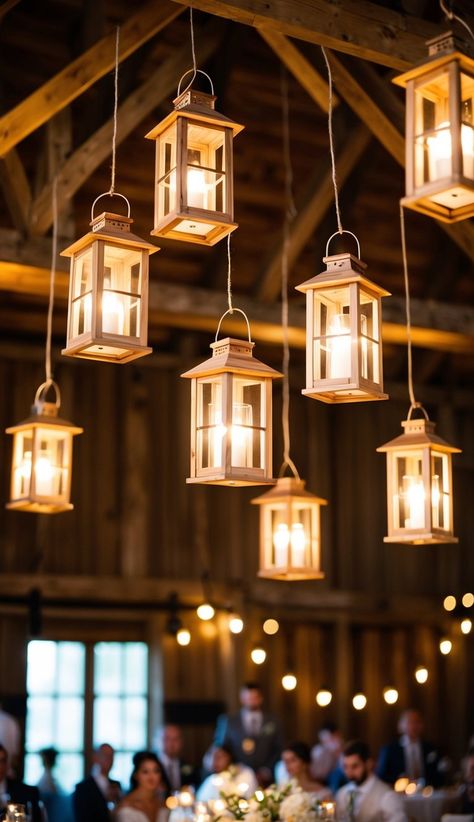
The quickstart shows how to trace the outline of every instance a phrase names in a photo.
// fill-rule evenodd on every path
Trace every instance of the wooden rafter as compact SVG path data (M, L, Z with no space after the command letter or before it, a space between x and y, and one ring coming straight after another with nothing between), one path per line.
M121 143L152 111L171 95L175 89L177 80L189 64L189 46L186 44L161 64L138 89L131 93L118 109L117 146ZM59 212L95 170L110 154L113 129L113 118L110 118L64 162L57 175L57 199ZM36 235L44 234L52 225L52 183L48 183L43 189L33 203L31 215L31 232ZM204 63L219 46L224 29L220 21L211 21L196 37L196 55L199 63Z
M22 232L26 232L28 228L30 211L32 198L30 186L26 176L23 164L16 149L12 148L5 156L0 157L0 181L5 199L15 227Z
M115 60L115 43L116 35L114 30L84 53L13 109L0 118L0 156L3 156L26 137L72 101L113 68ZM181 13L182 9L165 0L151 0L121 26L119 58L121 62L166 26Z
M266 29L334 49L397 69L404 69L422 60L426 53L425 41L434 37L441 32L440 27L415 17L401 14L367 0L342 0L336 4L329 0L231 0L192 0L192 7L261 29ZM191 5L191 0L173 0L179 4Z

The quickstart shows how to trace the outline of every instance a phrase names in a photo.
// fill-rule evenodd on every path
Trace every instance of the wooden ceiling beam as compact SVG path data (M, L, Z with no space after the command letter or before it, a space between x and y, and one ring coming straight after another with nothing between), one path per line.
M326 171L323 176L318 172L315 183L311 184L309 193L303 205L291 226L288 253L289 269L294 264L312 234L316 231L317 227L334 201L334 193L331 167L328 165ZM338 154L336 161L338 185L340 189L370 143L371 135L365 125L360 124L352 131L343 148ZM275 300L279 296L281 285L281 263L283 247L283 243L279 242L270 260L266 265L262 274L258 279L259 286L257 292L259 299L268 302Z
M181 76L189 64L189 45L185 44L161 64L138 89L131 93L118 109L116 142L119 146L145 118L175 91L177 78ZM71 198L98 167L110 155L114 121L111 117L75 151L63 164L57 174L57 193L58 211L60 212ZM41 235L47 232L53 222L52 205L52 182L48 182L32 205L30 228L32 234ZM225 26L219 21L212 21L205 27L196 33L196 56L200 64L205 63L220 44Z
M115 30L98 42L14 108L0 118L0 156L4 156L16 145L80 95L100 78L113 69L115 62L115 47L116 35ZM121 26L120 35L119 58L121 62L175 19L183 10L165 0L151 0Z
M13 223L18 230L24 232L28 230L32 197L30 186L22 162L16 149L12 148L7 154L0 158L0 182L3 192Z
M175 2L193 7L244 24L282 34L343 52L396 69L405 69L422 60L427 53L425 42L441 33L441 27L410 15L405 15L366 0L339 0L338 4L329 0L239 0L173 0Z

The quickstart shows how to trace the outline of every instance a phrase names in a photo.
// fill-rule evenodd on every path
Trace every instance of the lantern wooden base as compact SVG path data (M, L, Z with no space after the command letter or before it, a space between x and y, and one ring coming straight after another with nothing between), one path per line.
M324 572L308 571L303 571L299 568L287 567L281 567L277 568L269 569L258 570L258 576L262 578L271 579L278 581L293 581L316 580L320 580L325 578Z
M210 246L214 245L237 228L238 224L225 219L217 220L214 213L206 211L176 212L169 215L163 220L151 231L151 235L203 245Z
M275 485L276 479L269 477L263 477L259 478L251 475L226 475L224 473L215 475L191 477L186 479L186 484L199 484L216 485L234 487L240 487L264 485Z
M33 513L48 514L54 514L73 510L74 506L70 503L59 502L57 503L43 503L37 500L29 498L31 499L24 499L8 502L5 507L10 510L24 511Z
M474 183L450 181L450 186L440 188L431 186L418 191L417 195L407 196L401 200L401 205L447 223L454 223L474 216ZM464 199L464 205L455 206L456 200L460 201ZM453 207L447 205L452 198Z
M88 336L86 340L66 348L61 351L62 355L74 358L79 358L96 361L124 364L146 355L151 354L153 350L151 347L137 345L133 347L130 344L126 347L119 343L105 338L93 338Z
M315 384L313 388L302 389L302 394L329 404L337 404L385 400L389 399L389 395L380 391L370 383L365 386L363 381L357 383L343 384L337 382L332 385L328 384L329 380Z
M415 535L408 535L384 537L384 542L389 543L410 544L416 546L434 544L453 544L459 542L458 538L449 534L428 532L428 533L416 537Z

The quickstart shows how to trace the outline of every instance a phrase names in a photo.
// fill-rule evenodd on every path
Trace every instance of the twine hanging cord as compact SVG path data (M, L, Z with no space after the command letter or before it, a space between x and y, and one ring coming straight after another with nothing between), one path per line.
M333 126L332 116L333 114L333 90L332 73L329 60L325 48L321 45L321 50L326 64L328 75L329 94L328 107L328 129L331 159L332 177L334 191L336 215L338 231L342 235L343 229L340 211L339 200L339 196L337 183L336 168L334 145Z
M469 33L474 42L474 32L466 21L454 13L452 9L447 8L445 0L439 0L441 10L442 10L448 20L450 21L454 20L461 24Z
M119 59L120 27L117 25L116 32L115 59L114 90L114 106L113 125L112 148L111 184L110 186L109 193L112 196L115 192L116 156L117 119L118 105L118 81Z

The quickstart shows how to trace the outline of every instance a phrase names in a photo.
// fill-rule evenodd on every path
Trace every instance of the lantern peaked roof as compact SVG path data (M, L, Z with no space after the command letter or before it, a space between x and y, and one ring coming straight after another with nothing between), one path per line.
M180 376L187 378L201 377L225 372L232 373L243 373L260 378L269 378L273 379L283 377L281 373L253 357L252 350L256 343L246 340L240 340L228 337L209 344L213 352L213 356Z
M327 505L328 501L317 496L305 489L306 481L299 478L291 477L280 477L272 488L260 496L251 500L252 504L260 504L271 503L273 500L280 501L284 498L291 498L296 500L317 502L321 505Z
M83 428L77 426L73 423L57 416L58 408L55 403L40 402L31 406L31 413L29 417L15 425L6 429L6 433L14 433L25 429L41 427L42 428L68 428L73 435L83 433Z
M61 252L61 256L72 256L85 247L92 244L95 240L102 240L111 242L120 245L148 250L149 254L153 254L161 249L130 231L130 227L133 222L132 218L108 212L104 212L91 220L90 224L92 230L77 240L71 245Z
M178 96L173 102L175 109L163 120L144 136L149 139L155 139L173 124L180 117L200 122L205 121L206 124L231 128L235 136L243 130L244 126L235 122L226 116L215 110L214 106L216 97L197 90L188 89Z
M392 79L393 83L402 87L406 87L407 83L421 75L438 69L455 60L459 61L461 69L465 69L472 72L474 69L474 58L471 43L463 39L461 40L453 31L448 31L426 42L430 53L426 59L404 73Z
M342 253L324 257L323 262L327 264L327 270L296 286L296 290L304 292L317 288L321 288L343 285L355 282L380 296L390 296L390 292L379 286L364 276L367 265L357 257L349 253Z
M425 419L408 419L400 423L405 432L392 440L377 448L377 452L384 452L400 448L407 449L415 449L420 447L429 447L433 446L442 451L449 453L461 453L461 449L449 444L435 433L435 422Z

